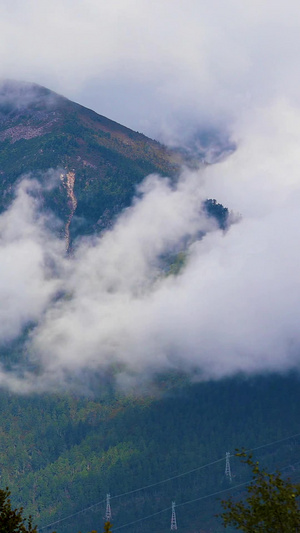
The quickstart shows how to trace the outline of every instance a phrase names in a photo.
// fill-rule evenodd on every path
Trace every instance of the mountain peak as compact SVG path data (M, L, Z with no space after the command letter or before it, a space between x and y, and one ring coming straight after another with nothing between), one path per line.
M57 189L49 193L45 202L46 207L51 208L64 223L67 234L74 226L74 234L96 231L107 226L115 215L124 207L129 205L135 193L136 185L149 174L155 172L171 176L178 171L182 156L143 135L117 123L63 97L37 84L12 80L3 80L0 84L0 175L1 181L0 208L5 209L12 198L13 185L23 173L31 173L37 178L49 169L58 169L60 177Z
M26 109L32 106L38 106L47 107L55 105L61 97L52 91L44 87L37 84L9 79L2 79L0 82L0 110L1 114L7 114L13 111L18 111Z

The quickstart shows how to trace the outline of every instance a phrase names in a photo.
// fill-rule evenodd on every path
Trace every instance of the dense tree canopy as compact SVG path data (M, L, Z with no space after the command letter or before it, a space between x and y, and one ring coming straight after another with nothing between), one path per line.
M148 516L170 506L172 499L177 504L229 488L225 474L225 451L244 446L253 447L299 433L300 390L298 377L268 377L245 380L237 379L182 386L174 380L174 389L168 388L170 381L163 380L159 382L161 393L156 396L123 396L98 385L93 397L82 397L69 394L61 396L47 395L19 396L0 391L0 432L1 488L10 487L13 508L24 507L24 516L32 515L33 521L43 533L47 525L58 522L52 527L60 533L87 533L94 529L102 532L106 493L118 495L193 469L219 458L224 458L207 469L201 469L152 488L113 500L113 530L140 517ZM221 533L225 527L213 516L221 511L214 497L177 509L181 533L188 532L199 527ZM295 463L295 474L300 473L299 457L300 436L259 450L258 458L269 472ZM149 533L169 527L170 515L166 513L143 522L143 533ZM234 483L241 484L249 478L248 467L235 458L230 461ZM129 527L131 533L140 532L140 523ZM89 512L80 512L100 501L104 501ZM76 513L74 518L65 518Z

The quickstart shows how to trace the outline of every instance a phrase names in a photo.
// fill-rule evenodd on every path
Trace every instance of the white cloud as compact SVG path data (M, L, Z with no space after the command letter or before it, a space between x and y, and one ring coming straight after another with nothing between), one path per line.
M293 102L299 103L298 87L299 83L300 7L296 0L281 2L245 0L241 3L234 0L226 2L189 0L183 3L179 0L152 2L145 0L123 0L107 3L90 0L83 2L64 0L50 2L33 0L27 2L2 3L0 7L0 55L2 76L24 78L47 85L129 126L152 135L165 134L170 127L177 129L177 137L186 128L213 125L227 125L252 103L264 105L272 98L284 95Z
M140 189L141 196L120 217L114 227L94 241L86 240L79 244L74 256L67 261L58 252L61 244L52 237L50 247L56 263L56 278L47 271L43 258L49 251L49 236L45 237L43 220L36 224L32 201L26 192L28 185L21 187L17 201L1 220L3 237L0 249L0 255L5 253L7 245L17 240L20 257L13 281L4 277L12 319L15 336L24 317L37 321L28 346L29 354L40 367L40 379L33 382L33 375L8 374L7 386L29 388L34 384L39 388L53 387L81 371L106 368L113 363L120 363L122 384L131 375L139 375L143 379L152 372L173 368L182 368L203 378L220 377L240 372L285 371L300 366L300 286L299 282L300 254L298 243L300 236L300 180L299 175L300 111L279 100L267 108L258 108L236 125L236 134L240 141L240 148L225 161L193 173L185 171L176 187L167 181L156 176L149 177ZM208 197L215 197L244 216L224 233L202 214L202 200ZM178 250L188 242L187 263L179 276L165 276L160 269L160 256L171 250ZM25 251L33 248L34 263L29 272ZM54 300L57 288L65 290L65 297ZM17 301L24 302L21 322ZM36 306L29 305L29 291ZM197 238L202 230L207 232L203 239ZM9 217L18 222L8 225ZM5 372L1 378L5 384Z
M16 198L10 208L0 216L0 299L1 303L0 316L0 341L9 341L18 336L22 331L23 327L40 319L42 314L59 288L61 281L53 276L53 268L58 258L61 265L63 261L62 253L63 248L60 242L56 240L44 226L43 215L37 216L37 211L40 207L39 202L29 193L35 191L40 187L36 181L26 179L18 186Z

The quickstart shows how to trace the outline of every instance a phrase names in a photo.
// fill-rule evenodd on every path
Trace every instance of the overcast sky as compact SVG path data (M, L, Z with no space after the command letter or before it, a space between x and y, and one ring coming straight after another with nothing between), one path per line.
M295 1L240 1L118 0L111 2L64 0L50 2L0 2L0 63L3 76L40 83L134 129L170 142L185 142L193 131L209 128L225 130L238 148L228 158L194 172L183 170L176 189L159 176L151 176L141 185L139 198L118 220L111 230L97 239L80 243L71 261L64 256L64 244L49 233L47 220L38 216L39 207L31 192L39 185L24 179L19 186L15 201L7 212L0 215L0 302L7 302L0 310L0 343L14 340L28 324L35 324L28 346L29 356L42 368L40 381L30 374L0 372L0 383L18 391L52 387L65 382L66 376L88 369L106 368L112 361L121 365L118 380L123 384L162 369L183 368L203 378L217 378L241 372L288 371L300 367L300 246L300 4ZM225 233L205 217L201 207L204 198L215 198L233 211L235 222ZM165 276L159 268L161 256L181 246L189 242L185 266L179 276ZM204 239L199 239L199 232L206 232ZM56 299L64 291L68 297Z
M299 103L300 4L295 0L200 0L114 0L110 2L94 0L29 0L25 2L2 0L0 4L0 67L2 76L40 83L121 123L152 136L172 141L194 129L213 125L230 127L243 111L254 105L264 105L274 98L285 97L293 103Z

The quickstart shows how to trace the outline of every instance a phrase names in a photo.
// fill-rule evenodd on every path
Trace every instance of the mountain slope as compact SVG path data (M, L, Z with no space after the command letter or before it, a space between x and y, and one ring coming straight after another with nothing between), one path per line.
M70 232L72 237L80 233L89 233L107 227L115 215L131 202L136 186L149 173L158 172L163 175L174 176L183 161L183 157L141 134L133 131L110 120L45 88L33 84L5 81L0 88L0 210L6 209L14 193L12 186L22 174L32 172L36 177L40 177L39 172L44 172L51 168L60 170L60 182L44 195L46 207L50 207L63 222L67 240Z
M169 530L171 510L160 514L161 510L170 508L172 499L176 501L178 522L181 531L208 532L222 532L223 528L215 516L219 509L219 498L239 494L241 488L228 492L230 488L249 480L249 472L235 458L230 459L233 479L231 486L224 475L226 450L233 453L236 447L263 447L253 453L269 469L279 468L296 480L299 476L299 455L300 437L284 438L299 432L300 398L299 379L293 376L285 377L270 376L251 380L233 379L194 385L178 385L163 394L163 382L160 395L144 397L113 395L107 392L100 397L84 398L73 396L36 396L25 398L1 396L0 435L1 480L3 485L8 484L12 490L14 505L25 505L27 514L31 513L41 528L58 520L49 531L55 530L59 533L70 533L77 531L102 530L106 493L110 491L112 498L113 523L115 528L136 520L137 524L123 529L136 533ZM157 515L139 523L139 519L156 513ZM220 491L225 492L210 498L206 497ZM91 506L88 512L80 512ZM187 505L180 505L195 500Z

